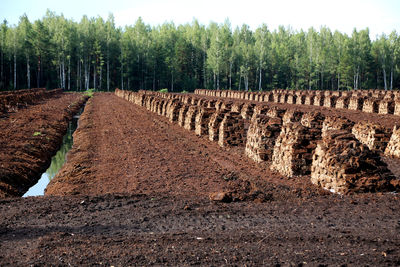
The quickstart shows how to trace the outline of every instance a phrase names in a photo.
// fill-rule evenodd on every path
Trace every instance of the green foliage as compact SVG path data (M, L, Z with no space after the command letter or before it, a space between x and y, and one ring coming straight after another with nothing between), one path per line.
M180 92L183 94L188 93L188 91L184 90Z
M37 131L33 133L33 135L34 137L39 136L43 135L42 134L41 132Z
M166 88L159 90L159 92L164 93L168 93L168 89Z
M105 21L101 17L91 18L84 16L78 23L48 10L44 17L31 23L26 15L21 16L19 24L10 26L5 20L0 27L0 41L1 71L0 90L38 87L63 88L67 90L87 91L91 88L108 91L117 88L135 90L146 89L155 91L165 88L174 93L178 87L192 92L196 88L206 88L219 89L224 88L244 90L269 90L277 88L306 89L384 88L391 89L400 87L400 39L397 31L387 35L383 34L375 40L370 39L368 29L354 31L349 35L325 27L296 31L289 27L281 27L271 32L265 24L252 31L247 24L233 29L228 19L223 24L211 23L205 27L195 20L190 24L180 25L169 23L151 27L140 18L132 25L121 28L116 26L112 15Z
M90 89L88 90L83 93L84 95L89 97L89 98L93 97L94 94L96 90L94 89Z

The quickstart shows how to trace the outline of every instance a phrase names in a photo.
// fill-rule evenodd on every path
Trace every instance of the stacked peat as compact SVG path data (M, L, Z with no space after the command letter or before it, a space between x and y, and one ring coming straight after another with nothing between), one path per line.
M246 139L246 135L247 131L245 121L242 117L240 113L236 112L227 112L224 117L220 124L219 131L219 136L218 143L221 147L230 146L243 146Z
M283 116L282 121L283 124L285 124L293 122L300 122L304 113L300 111L298 111L294 109L288 109Z
M257 105L251 103L247 103L243 105L241 111L240 111L242 118L247 120L251 119L252 116L254 111L254 107ZM232 111L234 111L233 109Z
M200 107L196 116L195 121L195 133L199 136L208 134L209 132L208 128L211 116L216 112L214 108Z
M217 111L211 115L210 120L208 125L209 135L209 140L212 141L218 141L219 137L219 131L220 125L225 116L226 113L230 111L228 110L221 110L223 109Z
M380 99L375 98L371 97L365 99L364 102L363 106L362 111L368 113L378 113L379 111L379 107Z
M327 116L324 121L322 127L322 136L324 136L327 131L334 130L344 130L351 131L352 127L354 126L354 122L351 121L346 118L334 116Z
M306 127L298 123L288 123L283 126L279 136L276 140L272 157L271 169L289 177L296 175L306 175L310 174L311 170L312 155L315 148L316 147L315 140L320 139L321 132L320 129L314 129Z
M190 105L186 113L184 124L184 128L188 130L195 130L195 120L198 110L198 106Z
M368 122L360 122L356 124L352 127L352 132L357 139L362 143L368 146L369 149L373 150L375 149L384 152L390 138L390 134L385 128L375 124Z
M186 104L182 105L179 111L178 120L178 125L182 127L185 125L186 114L190 106Z
M282 125L282 120L279 118L271 118L265 115L256 115L251 121L247 134L247 138L246 142L245 153L248 157L252 159L258 163L272 160L273 149L275 145L275 142L280 133Z
M382 100L381 100L379 104L379 114L394 114L395 102L391 99L386 98Z
M347 109L349 105L350 99L347 95L343 94L345 95L343 95L337 99L336 106L336 108L343 109Z
M395 125L390 139L385 150L385 155L391 156L395 157L400 158L400 127Z
M327 132L321 141L319 141L314 154L311 170L311 182L333 192L339 193L362 192L372 192L393 190L394 186L391 183L395 178L392 173L388 170L387 165L381 161L378 153L371 151L368 147L357 140L354 135L345 130L333 130Z

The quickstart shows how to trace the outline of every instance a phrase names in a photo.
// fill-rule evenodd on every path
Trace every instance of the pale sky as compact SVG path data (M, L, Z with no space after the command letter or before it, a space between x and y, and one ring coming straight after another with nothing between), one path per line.
M175 0L106 0L61 0L0 0L0 20L6 19L11 24L17 24L20 16L25 13L31 21L41 18L45 13L47 8L75 21L79 21L84 14L93 17L102 16L105 20L110 12L114 14L116 24L121 27L134 24L139 16L143 17L144 22L153 26L172 20L176 25L192 22L193 18L197 18L201 24L208 25L210 21L223 23L228 17L233 27L246 23L254 30L264 22L272 30L276 29L279 25L290 26L294 29L307 29L312 26L318 30L322 26L328 26L332 31L337 30L350 34L355 26L358 30L369 27L372 40L378 34L384 33L389 34L393 29L400 33L400 0L266 0L262 1L258 0Z

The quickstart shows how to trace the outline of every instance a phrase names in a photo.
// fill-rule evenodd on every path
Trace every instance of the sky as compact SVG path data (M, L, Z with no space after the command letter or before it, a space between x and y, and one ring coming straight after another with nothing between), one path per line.
M211 22L223 23L228 17L233 28L247 23L253 31L264 23L272 30L277 29L279 25L290 26L295 30L306 29L313 27L318 30L322 26L327 26L333 31L337 30L349 34L356 28L360 30L369 27L371 39L375 39L376 35L384 33L388 34L395 29L400 34L400 0L263 0L244 0L238 1L232 0L125 0L45 0L0 0L0 20L6 19L11 24L17 24L20 16L26 13L31 21L42 18L47 9L79 22L83 15L90 17L102 16L105 20L111 12L114 16L117 26L133 25L138 18L142 17L145 23L155 26L167 22L173 21L176 25L190 23L196 18L202 24L207 25Z

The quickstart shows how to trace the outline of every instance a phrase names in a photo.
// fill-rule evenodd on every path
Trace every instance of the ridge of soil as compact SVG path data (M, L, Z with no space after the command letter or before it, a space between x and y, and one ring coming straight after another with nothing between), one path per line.
M44 99L35 105L32 105L15 113L10 113L8 118L0 118L0 125L0 197L15 196L21 196L33 185L37 182L41 174L50 166L51 158L62 144L62 138L67 129L68 123L72 116L76 113L86 100L81 94L73 93L58 94L48 99Z
M300 266L307 265L359 265L391 266L400 264L400 215L399 194L385 193L350 195L334 195L311 184L308 176L288 178L272 173L266 165L256 163L247 158L241 148L222 148L205 137L200 137L139 106L107 93L98 93L87 103L74 136L74 145L63 168L50 184L44 197L13 198L0 200L0 265L95 265L118 266L147 265L211 265L215 266L250 265ZM234 201L230 203L210 201L209 195L216 192L231 192Z

